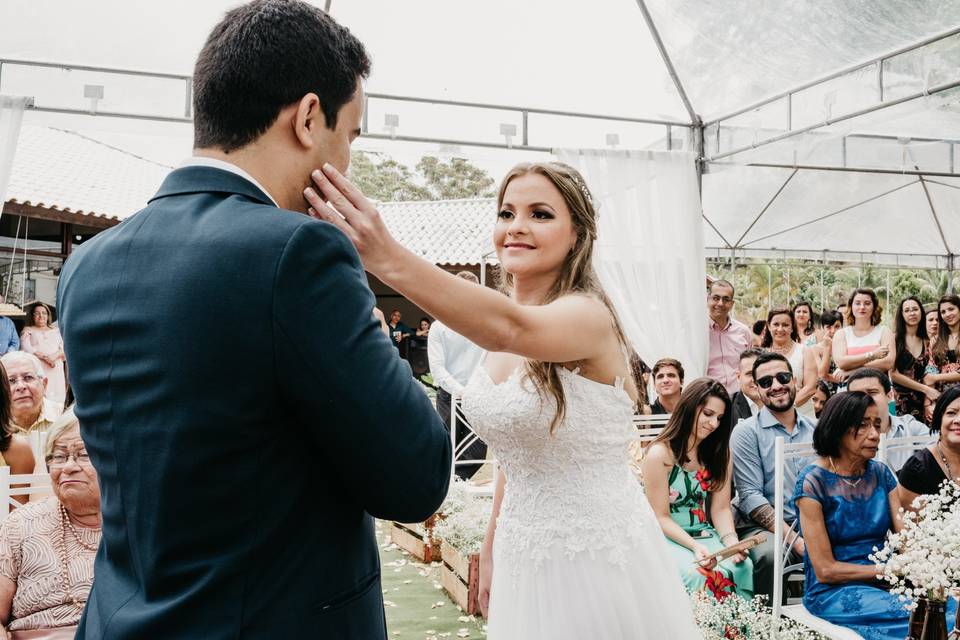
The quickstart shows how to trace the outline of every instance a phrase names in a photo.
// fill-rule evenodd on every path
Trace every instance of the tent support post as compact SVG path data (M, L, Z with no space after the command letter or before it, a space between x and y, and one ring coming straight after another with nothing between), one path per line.
M946 292L951 294L954 293L953 283L955 263L955 256L951 254L947 256L947 269L948 279Z

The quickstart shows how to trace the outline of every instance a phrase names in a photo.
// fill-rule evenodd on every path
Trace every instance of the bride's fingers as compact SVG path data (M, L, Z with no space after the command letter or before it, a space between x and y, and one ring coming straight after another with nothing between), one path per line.
M308 187L304 191L304 197L310 205L308 212L311 216L330 223L339 228L352 242L356 243L355 233L346 220L336 211L326 204L320 196L313 189Z
M314 170L311 174L311 178L327 202L338 212L352 224L358 215L358 211L350 201L327 177L324 173L319 170Z
M334 167L327 162L323 167L322 171L330 181L350 202L357 210L370 213L373 208L370 202L356 186L354 185Z

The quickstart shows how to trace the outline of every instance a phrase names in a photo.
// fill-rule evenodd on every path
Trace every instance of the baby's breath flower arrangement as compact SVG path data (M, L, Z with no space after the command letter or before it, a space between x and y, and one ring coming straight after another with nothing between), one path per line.
M451 485L447 496L438 513L437 522L434 529L434 536L459 550L464 555L479 553L492 510L492 498L468 491L466 482L456 479Z
M770 608L765 606L765 596L756 596L751 602L735 596L719 601L708 593L703 591L696 591L691 596L694 618L703 635L703 640L823 640L823 636L787 618L781 618L778 631Z
M960 486L953 482L944 482L938 494L916 498L912 506L919 511L902 511L903 529L898 533L890 534L883 548L877 549L870 557L878 566L878 574L891 585L890 591L899 595L909 603L907 608L914 608L918 598L944 603L951 591L960 585Z

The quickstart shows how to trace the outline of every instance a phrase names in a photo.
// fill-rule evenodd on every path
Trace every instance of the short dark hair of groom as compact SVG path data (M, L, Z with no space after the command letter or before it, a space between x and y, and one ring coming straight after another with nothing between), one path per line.
M317 95L329 129L335 129L340 109L353 98L359 79L369 76L370 60L361 42L322 10L299 0L256 0L230 11L211 32L198 57L193 77L194 143L195 148L215 147L227 152L241 148L259 138L274 122L283 108L295 103L310 92Z

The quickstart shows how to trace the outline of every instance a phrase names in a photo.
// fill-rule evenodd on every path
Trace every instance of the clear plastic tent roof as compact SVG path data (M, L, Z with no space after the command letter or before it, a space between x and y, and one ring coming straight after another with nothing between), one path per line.
M415 164L412 140L420 140L416 153L455 153L495 164L488 156L520 153L503 147L505 129L527 130L521 146L531 152L560 147L598 147L614 138L621 148L695 149L697 127L594 120L505 109L473 109L428 103L437 100L693 123L644 16L645 7L696 116L703 121L703 206L708 247L748 255L861 256L908 264L944 266L944 257L960 253L960 219L960 0L797 0L597 0L587 3L564 0L490 0L470 3L445 0L331 0L331 14L363 40L375 61L367 92L420 98L424 101L370 100L368 135L362 142ZM0 3L0 58L37 59L188 74L210 27L239 0L170 0L162 4L105 0L95 4L34 0L28 3ZM109 82L102 108L143 110L144 96L155 90L164 98L149 101L149 108L182 115L183 101L167 79L150 88L148 79L134 78L127 91L119 80L78 71L26 70L5 63L0 91L83 107L78 90L63 98L50 91L79 84ZM383 138L387 118L398 118L405 143ZM154 46L141 46L146 23Z
M734 110L795 86L942 31L960 21L960 0L840 0L833 2L818 0L775 1L769 0L646 0L651 14L695 109L705 119Z

